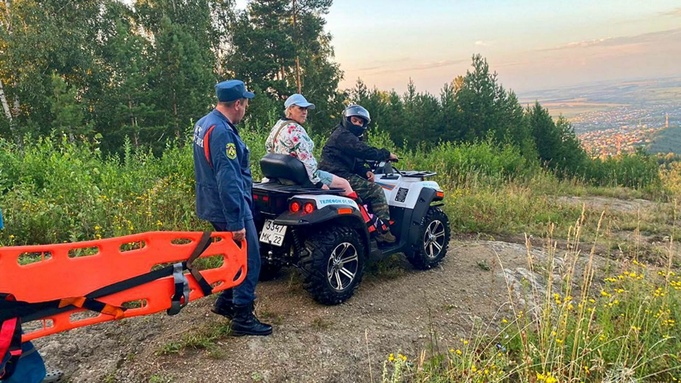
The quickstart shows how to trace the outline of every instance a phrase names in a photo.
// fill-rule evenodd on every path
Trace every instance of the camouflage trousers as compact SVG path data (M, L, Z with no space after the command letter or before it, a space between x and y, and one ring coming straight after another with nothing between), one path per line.
M364 204L368 204L375 215L387 224L389 222L390 216L388 204L382 188L377 184L369 181L356 175L352 175L347 179L353 189L362 200Z

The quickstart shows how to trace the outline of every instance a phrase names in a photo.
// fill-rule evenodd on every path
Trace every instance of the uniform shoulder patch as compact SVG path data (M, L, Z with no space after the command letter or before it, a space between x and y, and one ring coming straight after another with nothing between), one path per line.
M229 159L233 160L236 158L237 154L236 148L234 143L228 143L226 146L226 154Z

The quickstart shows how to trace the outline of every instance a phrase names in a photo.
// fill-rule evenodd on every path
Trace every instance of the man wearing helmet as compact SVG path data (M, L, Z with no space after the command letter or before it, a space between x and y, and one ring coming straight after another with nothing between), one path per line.
M376 239L380 242L393 243L397 239L389 232L388 225L390 218L389 208L382 188L374 182L374 175L366 165L364 160L374 160L378 161L397 160L397 156L386 149L373 147L362 140L363 135L371 121L369 112L363 107L359 105L350 105L343 112L341 123L335 128L322 150L322 159L320 165L321 169L347 179L354 190L362 199L370 205L373 212L380 221L378 226L380 232Z

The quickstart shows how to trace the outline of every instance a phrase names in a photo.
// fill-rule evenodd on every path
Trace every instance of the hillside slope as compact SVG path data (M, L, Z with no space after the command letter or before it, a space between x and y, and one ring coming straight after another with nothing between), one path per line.
M68 382L380 382L384 363L391 353L400 353L415 363L423 352L435 349L443 352L462 347L462 339L473 339L482 332L497 334L503 318L512 318L509 301L523 301L521 284L536 280L534 288L541 293L543 278L529 269L528 254L537 270L545 270L547 255L542 239L532 239L529 251L522 233L507 241L460 238L452 240L448 255L440 267L427 271L414 270L401 256L386 260L368 274L354 297L344 304L330 307L319 305L304 291L296 272L292 270L276 280L262 283L258 286L257 312L260 318L274 325L274 334L268 337L232 337L224 334L228 321L209 312L214 297L193 302L178 315L172 317L160 314L83 328L37 340L36 344L50 366L64 369ZM600 209L639 209L649 202L596 198L588 202ZM580 253L578 267L586 262L591 248L588 244ZM557 245L556 260L559 268L566 243ZM596 268L603 270L608 260L596 255ZM577 197L566 199L566 203L587 203ZM521 308L531 312L531 307Z

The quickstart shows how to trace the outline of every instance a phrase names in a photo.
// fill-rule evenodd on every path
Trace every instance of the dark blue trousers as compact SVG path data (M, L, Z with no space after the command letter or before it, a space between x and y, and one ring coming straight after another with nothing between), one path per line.
M222 301L231 301L236 305L246 305L251 303L256 299L255 290L259 277L261 263L258 234L253 219L245 220L245 227L246 231L245 236L247 244L247 273L243 282L232 289L224 290L218 299ZM226 231L226 223L212 222L211 223L217 231Z

